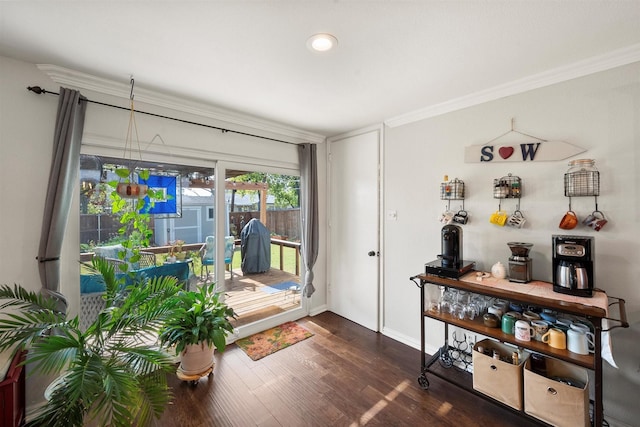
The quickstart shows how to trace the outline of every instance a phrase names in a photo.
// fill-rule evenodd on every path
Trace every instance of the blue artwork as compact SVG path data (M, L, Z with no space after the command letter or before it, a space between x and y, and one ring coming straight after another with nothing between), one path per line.
M145 197L145 206L139 211L142 213L147 213L167 217L181 217L181 193L178 192L179 175L151 175L147 180L139 179L139 183L148 185L150 189L159 190L163 192L163 199L154 199L154 206L151 206L149 196Z

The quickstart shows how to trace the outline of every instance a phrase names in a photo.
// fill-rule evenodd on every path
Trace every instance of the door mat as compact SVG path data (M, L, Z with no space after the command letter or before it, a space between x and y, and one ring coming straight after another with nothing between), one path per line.
M251 359L255 361L313 336L313 334L295 322L286 322L284 324L236 341L235 344L243 350Z
M296 291L300 289L300 284L292 281L287 281L276 284L268 285L259 287L260 291L270 294L288 290L296 290Z

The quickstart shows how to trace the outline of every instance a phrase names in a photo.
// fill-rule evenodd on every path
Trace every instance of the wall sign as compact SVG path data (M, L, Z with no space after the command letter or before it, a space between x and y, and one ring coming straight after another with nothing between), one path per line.
M491 140L484 144L465 147L465 163L512 162L545 161L553 161L562 160L575 155L587 151L579 146L562 141L549 141L514 129L515 118L511 118L511 130ZM518 138L525 137L531 141L529 142L516 143L518 142L500 144L496 141L509 134L517 134Z
M491 143L465 147L465 163L488 162L519 162L542 161L553 161L562 160L575 155L587 151L578 146L562 141L534 141L521 143L499 144Z

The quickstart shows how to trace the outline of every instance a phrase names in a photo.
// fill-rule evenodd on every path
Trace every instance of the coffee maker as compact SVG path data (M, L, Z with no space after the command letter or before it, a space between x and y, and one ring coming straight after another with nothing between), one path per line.
M509 269L509 282L527 283L532 280L532 260L528 256L528 255L533 244L520 242L509 242L507 243L513 255L508 259Z
M441 231L441 254L438 255L438 259L434 261L425 264L425 273L429 274L433 274L444 277L457 278L463 275L469 271L474 267L475 263L463 260L462 228L456 225L448 224L443 227Z
M456 225L445 225L441 231L441 253L439 257L442 261L442 267L456 268L459 267L463 259L462 232L462 228Z
M555 292L585 297L592 297L594 286L594 261L595 259L594 238L589 236L580 236L552 235L553 261L553 289Z

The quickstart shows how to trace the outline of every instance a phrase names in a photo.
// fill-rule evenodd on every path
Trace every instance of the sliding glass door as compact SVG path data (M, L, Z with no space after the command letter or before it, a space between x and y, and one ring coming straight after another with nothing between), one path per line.
M268 318L299 318L302 305L301 291L300 232L299 174L288 171L219 163L217 173L224 177L224 196L219 200L225 212L226 223L217 225L220 232L224 232L226 244L218 249L225 251L224 259L227 269L224 289L227 303L238 313L237 326L242 327L249 326Z
M101 291L89 268L91 258L96 255L114 258L122 240L127 237L118 235L119 216L111 211L109 182L118 179L114 170L120 166L141 170L149 170L149 186L163 191L167 199L156 202L150 223L153 233L144 252L149 253L149 264L138 268L175 268L184 266L185 286L192 289L205 283L215 283L226 301L238 314L236 325L244 335L264 328L264 321L271 318L271 323L297 319L302 316L300 244L300 199L299 176L297 172L218 162L214 167L176 162L140 161L133 165L123 165L121 159L98 156L82 155L80 175L80 232L82 310L87 319L96 314L87 312L91 307L87 295Z

